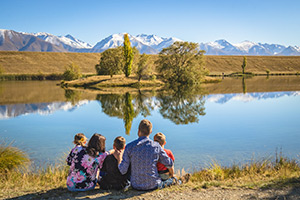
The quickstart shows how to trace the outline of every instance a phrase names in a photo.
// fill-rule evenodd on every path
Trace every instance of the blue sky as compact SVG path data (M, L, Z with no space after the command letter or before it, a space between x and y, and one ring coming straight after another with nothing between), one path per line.
M220 39L225 39L232 43L236 43L248 40L255 42L284 44L285 45L300 46L300 0L204 0L157 0L141 1L109 0L105 1L99 0L53 0L49 1L43 0L2 0L0 6L0 29L7 29L25 32L45 32L57 35L63 35L70 34L79 39L94 45L99 41L112 34L126 32L130 34L135 35L143 33L148 34L154 34L164 37L169 37L173 36L186 41L199 42L208 42Z

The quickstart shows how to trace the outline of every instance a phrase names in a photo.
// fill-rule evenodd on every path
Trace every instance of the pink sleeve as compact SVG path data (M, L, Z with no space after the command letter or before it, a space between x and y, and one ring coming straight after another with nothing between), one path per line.
M97 159L98 159L99 164L99 168L101 169L105 158L106 158L107 155L109 155L109 152L104 152L106 153L101 153L103 154L99 155Z

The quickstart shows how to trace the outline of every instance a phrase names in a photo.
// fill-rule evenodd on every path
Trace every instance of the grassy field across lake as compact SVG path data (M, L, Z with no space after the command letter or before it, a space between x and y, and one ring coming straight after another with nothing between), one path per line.
M34 74L43 73L47 74L54 73L64 73L65 67L73 62L77 64L80 68L82 73L87 74L96 74L95 65L99 63L101 53L66 53L44 52L26 52L4 51L0 51L0 65L6 74ZM252 72L258 74L266 74L266 71L269 71L270 75L281 73L300 73L300 56L247 56L247 66L245 70L248 72ZM243 56L205 56L206 60L206 67L212 75L230 74L235 72L239 72L243 69L241 67L243 60ZM158 55L151 55L151 59L152 66L154 61L158 58Z

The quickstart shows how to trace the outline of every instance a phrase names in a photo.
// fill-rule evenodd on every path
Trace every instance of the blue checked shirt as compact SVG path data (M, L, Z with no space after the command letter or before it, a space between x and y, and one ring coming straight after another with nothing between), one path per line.
M173 162L168 156L160 145L147 137L143 136L125 146L125 150L123 155L123 159L119 166L119 169L122 174L125 174L128 170L131 165L131 176L130 180L133 188L139 190L149 190L157 188L160 183L161 185L161 180L158 173L157 168L157 163L158 161L165 165L168 168L172 167Z

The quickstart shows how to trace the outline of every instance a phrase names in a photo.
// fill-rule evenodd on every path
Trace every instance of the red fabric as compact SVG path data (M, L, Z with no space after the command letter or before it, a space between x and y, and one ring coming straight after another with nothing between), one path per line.
M157 166L158 171L161 171L166 170L168 169L164 166L166 165L164 165L159 162L158 161ZM170 157L174 162L175 158L172 152L170 151L172 150L165 149L164 150L169 157Z

